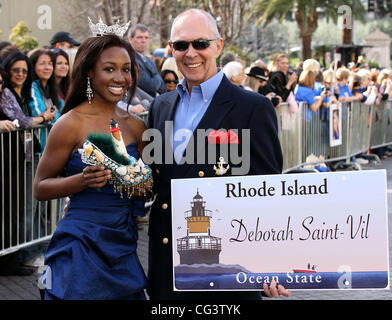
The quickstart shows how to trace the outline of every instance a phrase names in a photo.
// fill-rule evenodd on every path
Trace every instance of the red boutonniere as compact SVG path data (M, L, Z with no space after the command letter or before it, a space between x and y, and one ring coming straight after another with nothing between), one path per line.
M209 133L208 138L208 142L212 144L239 144L239 142L238 135L234 132L229 129L227 132L218 130L214 130Z

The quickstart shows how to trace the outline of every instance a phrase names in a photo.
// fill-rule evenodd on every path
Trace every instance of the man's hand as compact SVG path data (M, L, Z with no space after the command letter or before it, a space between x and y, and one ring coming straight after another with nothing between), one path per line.
M283 285L277 284L277 282L273 279L270 284L269 287L267 283L264 283L263 286L264 292L266 295L267 296L271 298L272 297L277 298L281 295L287 297L291 296L291 292L283 287Z

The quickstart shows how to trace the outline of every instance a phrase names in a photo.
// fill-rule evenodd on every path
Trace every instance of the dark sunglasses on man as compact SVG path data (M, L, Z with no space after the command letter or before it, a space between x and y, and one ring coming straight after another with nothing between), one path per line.
M173 49L179 51L186 51L188 48L190 43L192 43L192 47L196 50L203 50L207 49L210 45L210 42L213 41L220 39L221 38L216 38L214 39L199 39L191 41L187 41L183 40L172 42Z

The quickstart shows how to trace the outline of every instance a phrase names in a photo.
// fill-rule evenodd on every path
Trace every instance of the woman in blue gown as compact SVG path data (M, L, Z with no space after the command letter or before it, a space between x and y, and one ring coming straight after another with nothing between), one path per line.
M34 195L41 201L69 196L71 200L66 215L60 222L51 239L45 258L45 299L145 299L146 277L136 253L137 231L135 217L144 215L143 191L138 191L130 198L115 191L108 181L111 177L111 171L101 166L88 166L82 163L78 149L82 147L88 135L93 132L109 134L111 118L116 120L121 131L128 154L139 160L143 149L142 134L145 129L145 124L140 118L126 113L116 106L130 87L132 93L136 90L137 69L135 53L131 45L113 34L86 39L80 47L75 59L70 91L65 104L62 115L52 128L42 157L39 163L34 183Z

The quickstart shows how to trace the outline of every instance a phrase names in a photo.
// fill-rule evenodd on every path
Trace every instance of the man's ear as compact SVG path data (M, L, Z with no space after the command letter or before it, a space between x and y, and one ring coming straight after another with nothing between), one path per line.
M216 58L218 58L221 53L223 49L224 45L223 39L219 38L221 39L216 40L217 55Z

